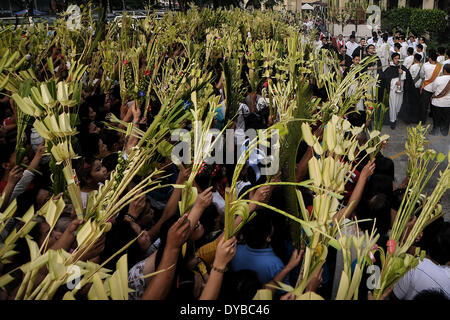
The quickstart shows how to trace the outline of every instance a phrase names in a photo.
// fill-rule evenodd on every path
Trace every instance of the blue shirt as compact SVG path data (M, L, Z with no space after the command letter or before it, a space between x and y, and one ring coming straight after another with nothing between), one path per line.
M231 263L231 270L234 272L241 270L248 269L256 272L259 278L263 284L266 284L272 280L284 267L283 262L275 254L271 246L264 249L253 249L245 245L238 245L237 247L236 254Z

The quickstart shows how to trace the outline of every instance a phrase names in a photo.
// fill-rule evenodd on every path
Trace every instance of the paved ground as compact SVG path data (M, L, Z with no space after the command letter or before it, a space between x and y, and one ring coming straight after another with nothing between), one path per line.
M407 125L403 123L399 119L395 130L391 130L390 125L384 125L382 131L383 134L389 134L391 137L388 142L384 151L384 155L391 158L395 164L395 176L397 186L406 176L407 157L405 153L405 143L407 139ZM428 134L427 138L429 141L428 147L442 153L447 154L450 149L450 135L443 137L442 135L434 136ZM434 175L430 180L424 190L427 195L431 194L437 182L439 169L444 170L448 163L446 159L436 171ZM447 191L444 195L441 201L443 209L446 213L445 218L446 221L450 221L450 191ZM431 119L429 117L427 124L430 124Z

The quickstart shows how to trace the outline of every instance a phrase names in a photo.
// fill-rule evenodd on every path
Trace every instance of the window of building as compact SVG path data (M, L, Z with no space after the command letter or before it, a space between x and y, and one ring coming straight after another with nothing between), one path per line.
M423 2L422 0L407 0L407 5L408 7L417 8L422 8Z
M450 5L448 0L440 0L438 1L437 2L437 8L441 10L447 11L448 14L450 10Z
M387 10L392 10L398 8L398 0L395 0L391 1L387 1Z

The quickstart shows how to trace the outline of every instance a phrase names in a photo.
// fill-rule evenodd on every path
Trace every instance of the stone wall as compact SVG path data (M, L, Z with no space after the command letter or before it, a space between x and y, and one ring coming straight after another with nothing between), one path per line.
M342 34L346 38L348 38L353 31L356 31L356 38L357 37L371 37L372 30L368 29L367 25L358 25L357 30L356 30L356 26L354 24L350 24L343 26L338 24L334 24L334 30L333 35L337 35Z

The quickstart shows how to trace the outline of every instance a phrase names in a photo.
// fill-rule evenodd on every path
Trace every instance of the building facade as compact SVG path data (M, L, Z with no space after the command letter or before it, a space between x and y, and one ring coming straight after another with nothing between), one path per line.
M400 7L410 7L426 9L440 9L445 11L450 14L450 0L370 0L368 3L378 5L383 9L390 10ZM307 0L284 0L284 8L291 11L301 11L302 5L306 3L315 5L316 4L325 3L326 5L327 1ZM351 0L339 0L339 6L343 8L347 2L355 2Z

